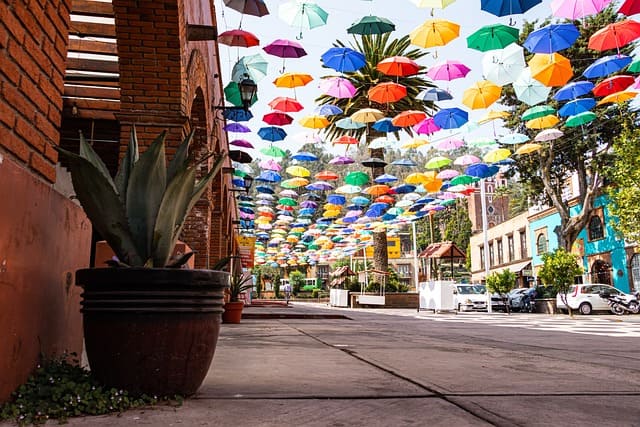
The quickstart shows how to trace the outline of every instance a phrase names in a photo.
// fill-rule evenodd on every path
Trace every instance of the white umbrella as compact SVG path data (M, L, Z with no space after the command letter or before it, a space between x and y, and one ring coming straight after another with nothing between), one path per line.
M518 77L513 83L513 87L517 98L521 101L531 106L541 103L546 101L551 91L551 87L547 87L531 76L530 68L528 67L522 71Z
M550 141L559 138L565 134L561 131L557 129L552 128L550 129L546 129L538 133L534 139L535 141L542 142Z
M513 43L502 49L490 51L483 56L482 63L483 75L488 80L500 86L503 86L514 82L526 66L522 47Z

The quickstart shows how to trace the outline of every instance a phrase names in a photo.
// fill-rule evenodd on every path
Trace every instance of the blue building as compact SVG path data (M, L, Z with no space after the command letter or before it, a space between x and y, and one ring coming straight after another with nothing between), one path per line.
M598 197L594 204L594 210L585 228L580 233L572 248L571 252L581 257L585 273L582 278L583 283L600 283L609 284L624 292L628 292L632 289L640 289L640 254L634 253L635 245L625 241L614 230L611 225L615 220L608 208L609 199L604 195ZM535 277L542 266L542 255L547 252L552 252L558 248L558 234L560 230L560 217L555 208L549 208L533 214L529 218L529 226L531 247L532 265ZM570 210L572 216L580 212L582 206L575 203Z

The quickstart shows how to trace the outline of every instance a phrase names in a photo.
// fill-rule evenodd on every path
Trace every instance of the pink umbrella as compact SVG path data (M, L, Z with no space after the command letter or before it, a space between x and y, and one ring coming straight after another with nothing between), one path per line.
M297 42L284 39L276 39L276 40L262 48L268 54L283 58L283 63L282 70L283 74L285 70L285 58L299 58L303 56L307 55L307 53L303 47Z
M470 71L470 68L458 61L447 60L447 61L442 62L435 65L428 70L427 76L434 80L440 80L449 81L460 78L464 78Z
M329 161L329 164L338 165L344 165L351 164L355 162L355 160L349 157L345 156L339 156L334 158Z
M481 159L476 156L472 155L465 155L458 157L452 162L456 165L460 165L464 166L473 164L481 162Z
M337 98L351 98L356 94L357 90L349 80L345 78L341 77L331 77L320 80L319 87L324 94Z
M281 165L274 160L272 159L267 159L269 160L264 160L259 163L259 167L263 169L271 170L275 171L279 171L282 169Z
M465 145L464 141L460 139L452 137L450 137L443 140L439 141L434 144L435 148L447 151L456 149L461 147Z
M229 145L246 148L254 148L254 147L249 141L242 139L237 139L230 142L229 141Z
M432 117L428 117L420 122L413 126L413 130L418 134L425 134L429 135L434 133L442 129L436 125Z
M573 20L584 18L584 17L597 14L609 5L612 0L553 0L551 3L552 14L557 17L565 18Z
M461 174L460 173L460 172L456 170L452 169L445 169L437 174L436 177L437 178L442 180L446 180L451 179Z

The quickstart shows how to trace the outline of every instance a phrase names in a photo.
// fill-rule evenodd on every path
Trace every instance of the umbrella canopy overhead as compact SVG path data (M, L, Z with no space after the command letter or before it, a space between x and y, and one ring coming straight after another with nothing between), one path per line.
M589 40L588 47L593 50L602 51L613 49L619 49L634 41L640 37L640 22L628 19L609 24L592 35Z
M304 108L300 102L293 98L285 97L277 97L267 104L274 110L277 110L283 112L299 112Z
M481 9L498 17L517 14L522 14L538 4L542 3L542 0L481 0Z
M491 51L485 54L482 60L482 67L485 78L499 86L503 86L514 82L522 71L526 66L523 49L522 47L513 43L503 49Z
M589 81L576 81L569 83L561 88L554 94L553 98L558 101L565 101L577 98L591 92L594 87L593 83Z
M363 17L356 21L347 29L347 33L351 34L368 35L389 33L395 30L395 25L389 20L385 18L376 16L369 15Z
M501 24L494 24L481 27L467 38L467 47L484 52L491 50L500 49L504 48L518 40L519 34L519 30L514 27Z
M434 80L439 80L450 81L456 79L463 78L470 72L470 68L458 61L447 60L431 67L427 72L427 76Z
M604 77L613 73L619 71L632 62L632 58L626 55L621 55L612 55L599 58L586 68L583 73L583 76L587 78L595 78Z
M253 16L260 17L269 14L269 11L264 1L262 0L224 0L224 4L228 7L237 11L242 14L252 15Z
M602 11L612 0L552 0L551 7L553 16L574 20L580 19L589 16L594 15Z
M389 76L407 76L415 74L420 70L420 66L414 61L409 58L402 56L391 56L393 57L385 58L376 65L377 70Z
M531 76L547 87L553 87L564 86L570 80L573 75L573 70L569 59L557 53L547 54L543 54L537 53L529 62L529 67L531 71Z
M240 29L232 29L219 34L217 39L219 43L234 47L250 47L259 45L259 40L254 34L244 30Z
M546 53L548 54L563 50L573 45L580 35L579 31L572 23L566 23L562 24L552 24L538 29L530 33L523 45L529 52L536 53Z
M407 90L404 85L392 82L383 82L371 87L368 91L368 96L370 100L381 104L393 103L398 101L407 95Z
M548 87L532 77L530 68L527 66L513 83L513 88L515 92L517 99L526 104L532 106L546 101L551 91L551 87Z
M444 46L459 36L460 26L453 22L442 19L430 19L414 29L410 33L411 44L425 48L429 48L439 46Z
M347 47L332 47L322 54L321 59L324 65L339 72L355 72L366 65L366 60L363 53Z
M283 3L279 6L279 15L281 19L291 26L299 29L298 39L302 39L302 29L312 29L326 24L328 16L327 12L319 6L316 2L308 0L296 0Z
M487 80L483 80L478 82L477 82L472 86L464 91L462 102L468 107L472 109L480 109L487 108L501 97L501 87Z
M357 91L355 87L348 79L341 77L330 77L321 79L319 86L321 91L325 94L333 97L338 99L349 98L353 97Z
M232 69L232 80L238 83L245 79L248 76L257 83L267 75L268 62L259 54L255 54L253 55L243 56L235 63Z
M308 74L304 73L284 73L275 79L273 83L276 87L289 88L293 88L297 87L304 86L313 80L313 77Z

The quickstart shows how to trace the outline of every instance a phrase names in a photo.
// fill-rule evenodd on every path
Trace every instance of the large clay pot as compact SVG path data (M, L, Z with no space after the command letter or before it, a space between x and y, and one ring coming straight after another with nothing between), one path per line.
M236 324L241 322L242 314L244 303L243 301L238 301L234 302L228 302L224 304L224 312L222 316L223 323L236 323Z
M76 274L76 283L84 288L82 306L86 352L92 374L104 384L132 392L160 396L171 396L177 394L187 396L195 393L206 376L214 354L220 328L224 289L229 285L229 273L209 270L121 268L80 269Z

